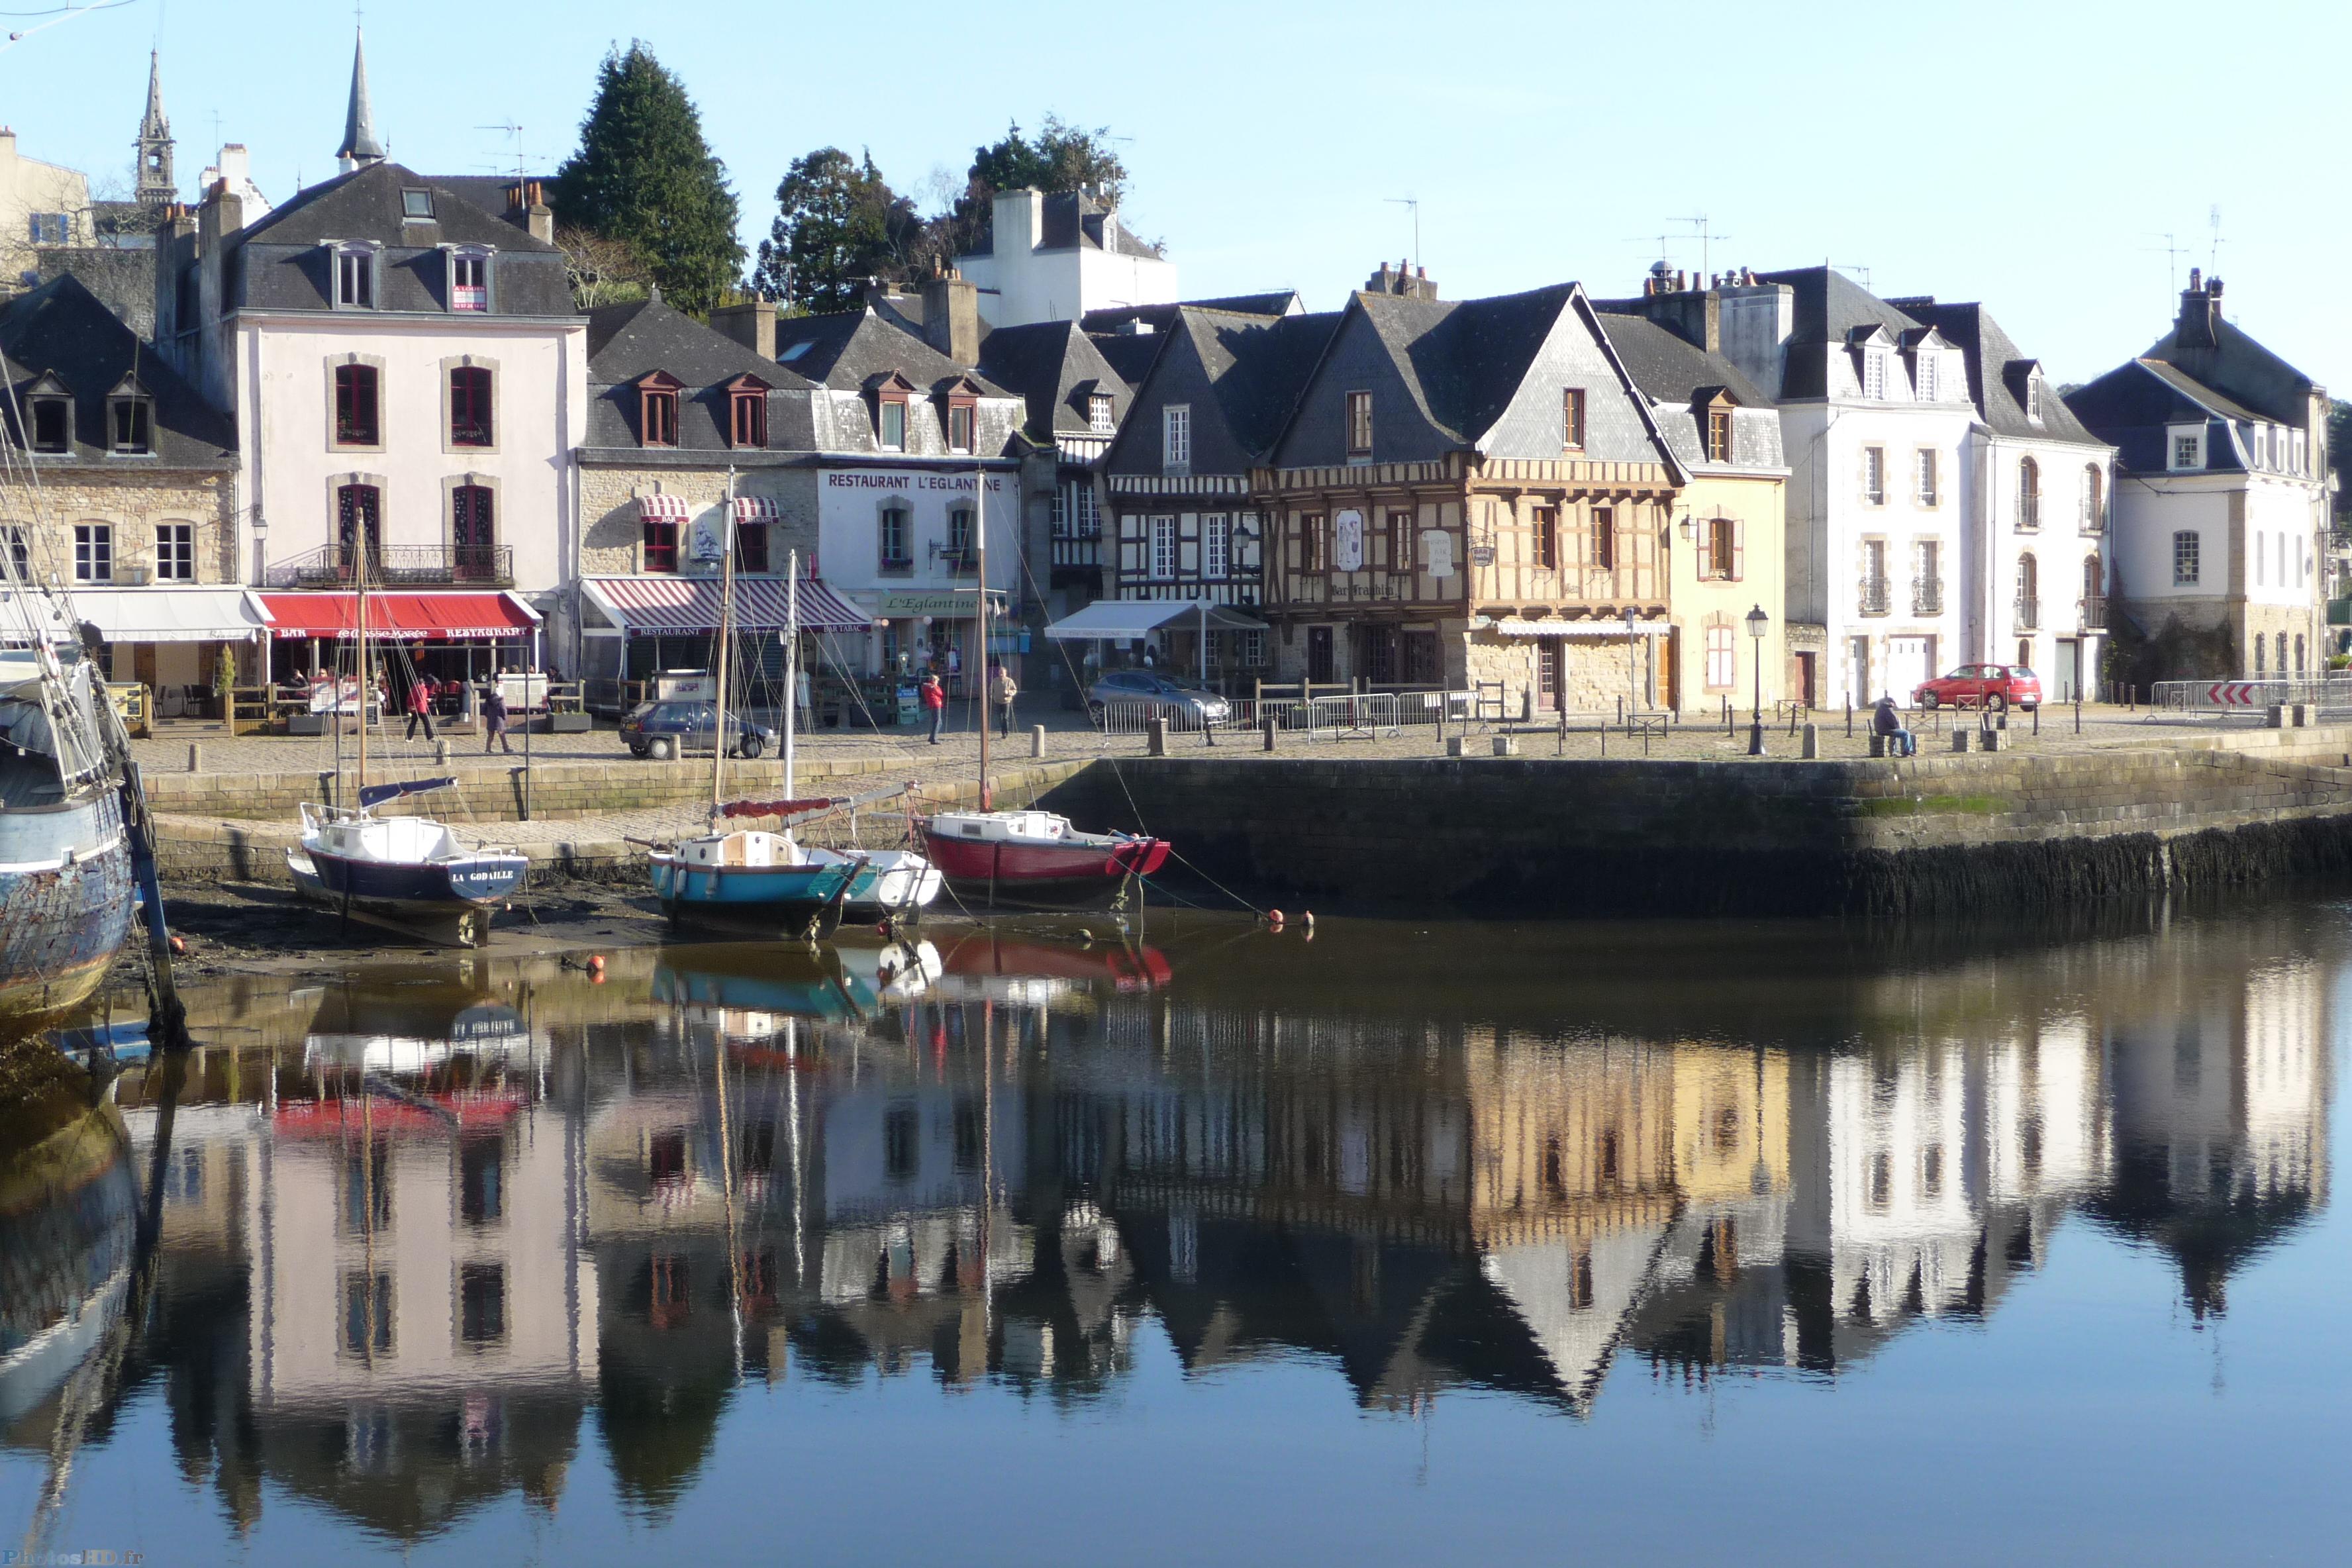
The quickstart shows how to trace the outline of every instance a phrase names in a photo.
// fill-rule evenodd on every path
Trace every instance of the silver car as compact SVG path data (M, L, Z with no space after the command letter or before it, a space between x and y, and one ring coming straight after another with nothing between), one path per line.
M1121 720L1160 718L1178 729L1196 729L1230 721L1232 710L1228 700L1197 685L1181 681L1145 668L1109 671L1096 680L1087 692L1089 716L1099 725L1114 714Z

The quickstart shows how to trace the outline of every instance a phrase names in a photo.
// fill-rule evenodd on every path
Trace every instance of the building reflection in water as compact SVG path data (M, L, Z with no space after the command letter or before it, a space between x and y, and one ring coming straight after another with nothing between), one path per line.
M1191 1376L1276 1357L1329 1365L1365 1409L1413 1412L1451 1388L1492 1389L1580 1415L1594 1409L1620 1361L1687 1379L1779 1369L1828 1378L1922 1319L1982 1317L2042 1260L2070 1213L2168 1256L2198 1319L2224 1310L2229 1278L2327 1200L2328 959L2273 957L2251 936L2204 929L2031 958L1841 981L1806 1018L1747 1045L1659 1013L1558 1023L1450 995L1418 1017L1382 1011L1377 954L1336 981L1201 963L1197 982L1156 952L998 937L807 955L726 947L620 955L604 983L545 963L463 963L428 980L272 996L253 985L206 994L165 1160L153 1313L107 1397L162 1384L182 1472L249 1528L270 1484L395 1540L417 1540L508 1493L555 1510L584 1438L599 1447L629 1506L661 1514L704 1469L730 1402L750 1385L927 1373L950 1394L990 1383L1059 1403L1114 1388L1153 1324ZM0 1409L12 1447L47 1452L74 1398L66 1322L104 1318L124 1231L46 1226L42 1247L13 1247ZM136 1070L117 1085L133 1144L153 1140L158 1111ZM87 1179L122 1207L130 1161L98 1162Z

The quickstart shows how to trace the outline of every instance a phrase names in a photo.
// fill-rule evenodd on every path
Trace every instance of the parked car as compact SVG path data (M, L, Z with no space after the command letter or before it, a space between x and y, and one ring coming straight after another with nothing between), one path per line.
M1948 674L1920 684L1911 697L1915 705L1930 710L1945 704L1956 707L1981 707L1994 704L2014 706L2031 712L2042 702L2042 690L2036 673L2025 667L1991 664L1972 664L1959 667Z
M622 719L619 727L619 736L634 755L667 760L688 751L712 751L718 729L715 704L706 701L674 700L640 703ZM729 754L755 758L777 740L776 731L729 714Z
M1116 709L1123 715L1136 714L1144 719L1161 718L1179 728L1196 728L1227 721L1233 710L1226 700L1201 687L1146 669L1112 670L1098 678L1087 690L1088 715L1099 725L1109 710Z

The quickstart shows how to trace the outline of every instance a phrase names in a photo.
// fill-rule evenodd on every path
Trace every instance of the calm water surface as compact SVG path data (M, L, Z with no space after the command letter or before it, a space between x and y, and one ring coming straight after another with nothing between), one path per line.
M144 1563L1325 1562L2320 1560L2343 1551L2348 1238L2331 1204L2331 1131L2343 1075L2352 912L2311 903L2176 919L2111 936L1917 938L1898 951L1823 926L1583 928L1328 922L1311 942L1197 917L1130 947L1034 931L812 957L746 945L615 953L603 981L551 961L459 960L212 986L191 1007L205 1048L179 1081L133 1065L92 1111L85 1080L44 1042L0 1058L0 1547L142 1552Z

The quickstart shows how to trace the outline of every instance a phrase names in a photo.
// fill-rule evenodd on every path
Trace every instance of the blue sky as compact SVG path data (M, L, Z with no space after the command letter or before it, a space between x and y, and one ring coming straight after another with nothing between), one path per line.
M2322 116L2352 37L2352 7L2314 4L1979 4L1972 6L1506 4L1081 5L1031 0L1014 11L903 1L887 13L838 5L760 6L737 22L709 7L499 0L461 7L378 6L367 21L376 121L399 161L442 174L512 167L515 122L530 163L550 171L572 144L603 54L637 36L689 85L743 205L747 247L767 231L775 184L793 157L824 143L867 148L898 187L919 194L935 168L959 176L976 143L1049 112L1125 137L1133 226L1167 243L1189 295L1296 286L1315 308L1336 307L1378 262L1412 250L1412 219L1391 197L1420 199L1422 259L1450 298L1577 279L1599 293L1630 293L1679 217L1709 216L1714 268L1843 264L1884 294L1981 300L2059 379L2084 380L2153 342L2170 319L2172 276L2210 259L2211 208L2221 207L2220 269L2239 322L2309 373L2352 395L2352 312L2308 308L2313 282L2348 237ZM35 31L0 54L0 102L27 156L126 172L151 41L163 47L165 94L189 186L217 140L245 141L272 199L331 172L349 77L351 14L294 0L135 0ZM9 28L41 27L54 0L0 0ZM1679 238L1671 258L1696 270L1698 244Z

